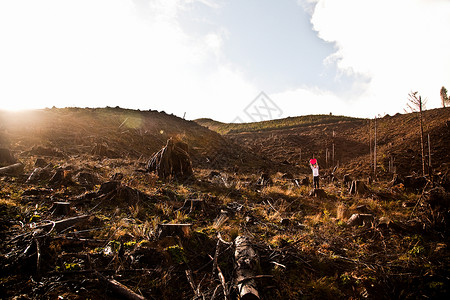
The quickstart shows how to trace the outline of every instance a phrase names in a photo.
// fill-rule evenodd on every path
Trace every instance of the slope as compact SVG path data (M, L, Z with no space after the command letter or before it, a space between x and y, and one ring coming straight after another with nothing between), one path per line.
M40 155L58 157L83 157L83 155L95 155L99 157L114 159L118 158L145 161L165 145L167 139L172 138L186 142L189 146L189 151L195 167L203 167L223 169L239 164L245 167L242 161L248 154L227 138L197 124L163 112L151 111L140 111L109 107L105 108L75 108L51 109L17 112L0 111L0 147L9 148L17 156L29 157L29 155Z
M367 176L373 172L373 156L375 125L374 120L332 116L307 116L283 119L266 122L243 124L225 124L203 119L196 121L215 130L239 144L246 146L249 150L258 153L271 160L294 166L304 172L309 172L308 161L312 156L318 159L323 169L331 168L338 165L340 174L350 172L358 176ZM379 118L377 120L377 176L385 175L395 171L402 174L408 174L412 172L421 173L420 138L417 112ZM450 112L449 108L428 110L424 112L425 126L425 140L430 134L431 163L436 172L447 170L447 165L450 161L449 150L450 133L449 128ZM425 157L428 162L428 149Z

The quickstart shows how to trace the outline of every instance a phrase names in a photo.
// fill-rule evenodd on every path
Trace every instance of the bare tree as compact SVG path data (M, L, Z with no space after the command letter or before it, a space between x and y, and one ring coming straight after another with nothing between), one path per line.
M425 110L425 106L427 101L420 96L417 91L415 92L410 92L408 95L408 100L407 107L408 107L410 111L419 113L420 126L420 137L421 145L422 167L422 175L425 176L425 159L424 152L425 154L424 147L424 139L423 134L424 136L423 123L423 111Z
M440 91L440 95L442 103L442 107L446 107L447 106L445 105L450 103L450 100L447 94L447 90L443 85Z

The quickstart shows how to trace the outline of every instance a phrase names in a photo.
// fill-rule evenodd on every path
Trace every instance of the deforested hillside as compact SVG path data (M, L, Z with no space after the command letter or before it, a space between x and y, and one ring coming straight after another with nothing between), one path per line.
M418 113L408 113L374 119L361 119L333 116L309 116L276 120L267 122L244 124L223 124L203 119L196 121L201 124L222 133L234 141L263 156L274 161L296 166L304 172L308 172L308 160L312 157L317 157L322 168L333 168L338 165L338 172L344 173L349 172L363 176L373 174L373 168L375 136L375 126L376 130L378 176L397 172L403 174L421 171L420 141ZM428 149L428 134L430 138L431 166L435 172L446 171L450 160L450 108L445 108L424 111L425 133L424 139L426 143L425 160L429 162Z
M443 299L448 295L450 255L448 244L450 218L449 143L449 109L425 111L427 141L430 134L432 176L421 176L421 161L416 113L377 118L377 175L373 178L372 154L369 146L374 146L374 120L324 116L301 117L249 125L232 124L234 130L222 135L198 124L162 112L129 110L117 108L87 109L67 108L15 113L0 112L0 299L250 299ZM308 162L311 157L317 158L321 167L318 186L313 187Z
M171 138L185 142L189 147L189 153L195 167L206 166L219 169L233 167L238 164L244 168L248 159L244 159L248 154L231 141L212 131L193 122L182 119L173 115L169 115L164 112L131 110L118 108L66 108L60 109L54 108L42 110L18 112L0 112L0 147L7 148L18 156L41 155L57 157L77 157L81 158L87 155L95 155L101 158L117 159L118 158L145 161L165 145L167 140ZM252 160L257 156L252 155Z

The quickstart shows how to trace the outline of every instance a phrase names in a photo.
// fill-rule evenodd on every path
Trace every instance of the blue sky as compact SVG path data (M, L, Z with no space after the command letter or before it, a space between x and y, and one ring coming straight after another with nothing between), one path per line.
M80 0L76 1L46 0L5 0L0 2L0 109L21 109L70 106L89 107L117 106L131 108L161 110L191 119L207 117L226 122L236 120L251 121L249 110L259 111L261 102L255 99L263 91L278 111L272 118L327 113L365 117L403 112L409 91L417 91L428 100L428 108L440 107L439 91L442 85L450 89L450 39L446 38L450 27L450 1L444 0L142 0Z

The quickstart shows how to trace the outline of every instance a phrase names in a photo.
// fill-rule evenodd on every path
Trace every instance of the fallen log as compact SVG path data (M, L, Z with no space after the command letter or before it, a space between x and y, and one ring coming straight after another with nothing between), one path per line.
M114 292L122 296L127 299L134 300L145 300L146 298L136 293L130 289L128 287L113 279L110 279L106 277L100 273L96 271L95 273L98 278L99 278L101 282L106 283L107 286Z
M260 299L256 284L255 277L256 270L259 264L259 259L257 254L255 250L251 247L251 243L248 237L244 236L238 236L235 240L235 253L236 275L236 284L238 289L238 293L241 300Z
M23 167L24 167L22 163L16 163L14 164L0 168L0 175L19 175L23 173Z

